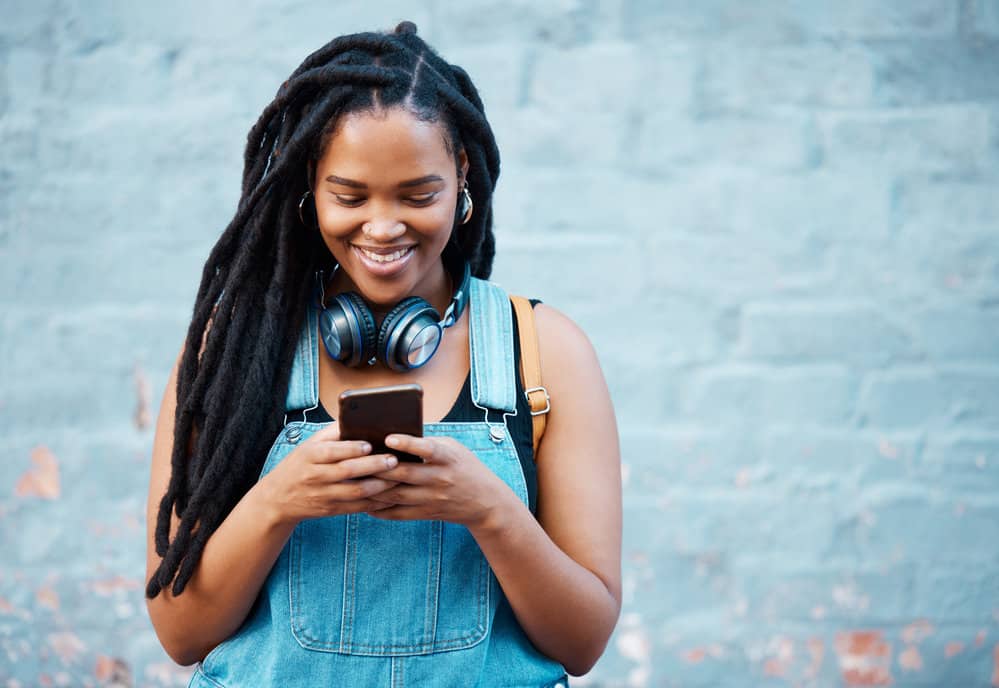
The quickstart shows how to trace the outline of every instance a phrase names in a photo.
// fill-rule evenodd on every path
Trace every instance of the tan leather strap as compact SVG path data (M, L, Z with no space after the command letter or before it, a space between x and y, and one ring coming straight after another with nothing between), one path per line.
M529 300L523 296L510 295L513 304L518 324L521 359L521 374L526 396L531 409L533 424L533 446L536 459L539 443L544 431L546 422L545 415L550 411L550 397L546 388L542 387L540 360L533 308Z

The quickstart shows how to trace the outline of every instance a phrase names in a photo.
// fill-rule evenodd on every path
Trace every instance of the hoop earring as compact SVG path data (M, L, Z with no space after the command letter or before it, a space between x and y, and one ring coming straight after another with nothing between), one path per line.
M301 223L305 226L310 228L314 227L311 225L304 220L303 213L303 207L308 197L312 194L311 190L306 190L303 194L298 205L298 213ZM318 221L317 221L315 226L318 226Z
M466 224L471 218L474 206L470 194L468 184L466 180L461 191L462 197L461 201L463 210L462 211L463 216L460 224Z

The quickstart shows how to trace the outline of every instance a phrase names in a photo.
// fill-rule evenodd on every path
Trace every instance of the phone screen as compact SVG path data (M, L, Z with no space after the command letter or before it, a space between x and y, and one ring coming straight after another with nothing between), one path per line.
M364 440L372 444L372 453L392 453L401 461L422 462L420 457L394 449L388 449L384 443L385 437L394 432L423 437L422 387L416 383L397 385L346 390L338 398L339 409L340 437L345 440Z

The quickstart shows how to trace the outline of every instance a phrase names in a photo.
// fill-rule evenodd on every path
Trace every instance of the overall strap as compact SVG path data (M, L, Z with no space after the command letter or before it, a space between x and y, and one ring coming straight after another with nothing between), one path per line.
M549 392L542 384L539 348L533 308L528 298L515 295L510 296L516 314L521 348L521 373L527 399L530 406L533 423L533 446L535 457L546 425L545 416L551 409Z
M493 283L473 277L470 281L469 314L471 366L471 392L473 403L480 408L492 409L512 415L516 415L516 390L512 316L510 302L504 289Z
M298 341L292 365L285 405L286 413L295 410L318 408L319 401L318 380L318 357L319 351L318 332L318 313L316 305L310 301L306 308L306 315Z
M473 276L470 281L469 310L470 325L471 391L473 403L477 406L516 415L516 390L514 360L512 315L507 294L500 286ZM286 412L316 408L319 402L318 385L318 311L310 302L304 321L292 365L285 405Z

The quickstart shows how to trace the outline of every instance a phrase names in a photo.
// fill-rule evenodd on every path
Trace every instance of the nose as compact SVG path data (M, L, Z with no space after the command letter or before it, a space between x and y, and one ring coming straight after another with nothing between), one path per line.
M394 219L379 218L367 221L362 226L362 231L366 237L374 241L388 243L405 233L406 229L405 224L398 220Z

